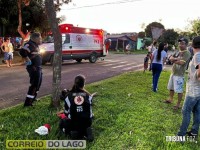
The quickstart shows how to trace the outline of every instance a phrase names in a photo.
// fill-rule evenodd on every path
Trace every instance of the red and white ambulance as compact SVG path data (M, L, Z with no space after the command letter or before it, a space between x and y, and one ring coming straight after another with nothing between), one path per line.
M107 55L108 51L108 46L103 42L106 41L106 31L104 31L100 29L91 29L79 27L76 27L71 24L61 24L63 25L59 25L59 27L62 37L62 59L64 60L68 60L72 59L78 61L76 62L81 62L83 58L84 59L89 59L90 63L94 63L97 61L98 57L104 57ZM42 45L40 45L40 52L42 56L43 65L44 64L48 62L52 63L53 62L54 48L53 38L52 36L48 36L44 41Z

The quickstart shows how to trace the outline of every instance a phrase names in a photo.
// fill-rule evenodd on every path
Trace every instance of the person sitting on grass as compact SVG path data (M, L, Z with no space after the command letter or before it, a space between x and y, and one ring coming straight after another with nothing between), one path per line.
M79 75L75 77L74 84L71 90L65 91L61 94L64 100L64 113L62 112L57 113L57 115L61 118L59 126L60 130L64 131L65 134L69 134L70 135L72 139L80 139L84 137L89 141L93 141L94 137L93 136L91 125L92 125L92 119L93 115L92 110L92 102L93 96L97 94L95 93L91 94L86 90L84 89L85 83L85 76L81 75Z

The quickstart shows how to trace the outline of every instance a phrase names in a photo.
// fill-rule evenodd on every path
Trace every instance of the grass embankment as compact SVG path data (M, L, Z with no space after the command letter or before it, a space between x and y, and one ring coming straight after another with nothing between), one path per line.
M113 78L87 85L87 89L91 92L98 92L98 96L94 100L93 110L95 117L93 124L95 139L92 143L87 143L87 149L109 150L107 149L118 150L134 149L143 150L153 149L160 150L183 150L197 150L200 145L200 140L197 144L192 142L187 142L183 144L176 142L166 142L166 136L171 136L176 134L179 128L181 121L181 110L175 111L172 109L173 105L163 103L163 100L168 97L168 92L166 88L170 72L163 71L161 75L159 83L159 88L157 93L151 92L151 73L149 72L144 73L140 72L131 73L127 73ZM23 108L22 105L5 110L0 111L0 142L4 142L0 145L0 149L5 149L5 140L11 140L27 139L32 140L54 140L58 139L57 129L59 120L56 115L57 110L49 108L50 98L49 96L43 98L37 103L35 108ZM40 126L47 123L51 124L52 129L49 135L45 136L39 136L33 131ZM67 139L64 135L58 138L63 140ZM174 99L177 100L177 95Z

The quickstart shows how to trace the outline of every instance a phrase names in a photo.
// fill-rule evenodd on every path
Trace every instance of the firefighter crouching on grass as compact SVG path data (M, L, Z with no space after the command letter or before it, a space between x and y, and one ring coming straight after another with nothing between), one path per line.
M61 118L59 126L60 130L66 134L70 135L72 139L81 139L85 137L87 141L93 141L94 137L93 136L91 125L92 125L92 119L93 115L92 110L92 100L93 96L97 93L90 94L87 90L84 89L85 83L85 76L81 75L79 75L75 77L74 84L71 90L62 92L61 99L64 100L64 113L62 112L58 112L57 115Z
M25 101L24 106L33 106L32 104L35 100L38 92L41 85L42 79L42 69L41 65L42 63L42 59L39 53L39 46L42 42L41 34L36 32L37 33L32 33L30 36L30 40L26 43L25 44L19 52L21 56L25 59L26 63L26 68L30 78L30 85Z

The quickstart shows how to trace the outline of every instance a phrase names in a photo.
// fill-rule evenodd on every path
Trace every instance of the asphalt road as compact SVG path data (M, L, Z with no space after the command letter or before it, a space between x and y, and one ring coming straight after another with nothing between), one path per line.
M70 88L73 84L74 77L79 74L84 74L86 77L86 84L112 77L128 71L133 71L138 70L143 68L143 60L145 55L137 55L115 54L110 54L103 59L105 60L99 60L93 64L86 60L81 63L77 63L74 61L67 61L62 64L62 77L61 88ZM0 67L0 109L2 109L22 103L25 99L29 84L29 79L28 74L26 71L25 66L16 64L12 68L8 68L4 65ZM51 94L52 86L52 65L48 64L43 67L43 80L38 97L41 97L46 95Z

